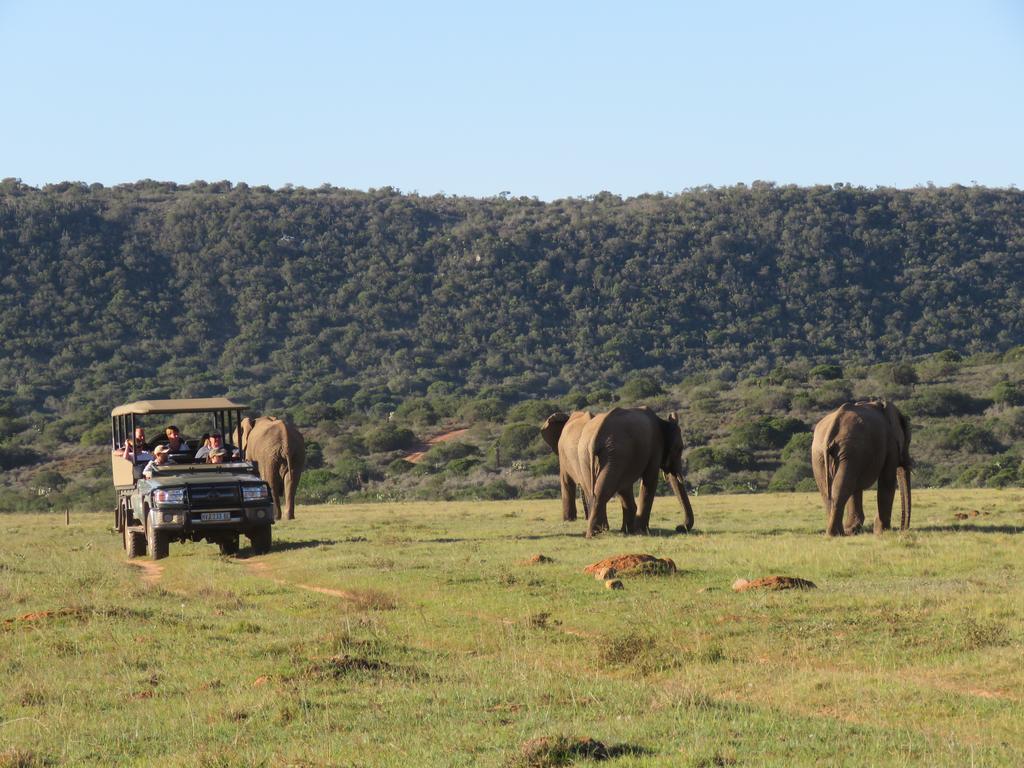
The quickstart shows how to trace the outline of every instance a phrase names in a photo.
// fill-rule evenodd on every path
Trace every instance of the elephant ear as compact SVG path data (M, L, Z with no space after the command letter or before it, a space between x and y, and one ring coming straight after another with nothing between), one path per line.
M243 451L247 448L248 436L255 425L255 420L251 417L244 417L239 424L239 446Z
M548 417L541 428L541 433L544 440L547 443L554 453L558 453L558 442L566 423L569 419L569 415L563 412L555 412Z
M663 453L661 463L661 471L672 472L676 461L681 455L684 446L678 421L678 412L672 412L667 419L658 418L663 438Z
M900 453L900 465L909 467L911 463L909 455L909 445L911 441L911 430L908 418L892 403L886 401L885 406L885 411L887 418L899 445Z

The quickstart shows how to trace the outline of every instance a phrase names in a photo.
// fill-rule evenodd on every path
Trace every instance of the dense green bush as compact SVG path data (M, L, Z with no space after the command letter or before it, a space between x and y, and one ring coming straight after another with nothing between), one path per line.
M782 464L773 475L768 485L768 491L792 491L797 490L802 481L810 480L813 484L813 475L809 455L805 461L793 461Z
M401 427L393 422L386 422L366 433L364 438L366 446L371 452L384 452L411 448L416 442L416 435L407 428Z
M949 450L966 451L976 453L997 453L1003 449L992 431L984 427L968 422L963 422L943 430L939 433L936 443L939 447Z
M998 404L1013 406L1017 406L1024 405L1024 389L1019 385L1015 383L1004 381L996 385L991 391L989 396L992 401Z
M813 440L813 433L808 431L796 433L791 436L781 451L781 457L782 461L788 463L800 460L806 460L809 465L811 447Z
M637 405L648 399L662 395L664 391L660 382L653 376L644 374L631 377L618 391L619 399L628 404Z
M892 383L901 386L910 386L918 383L919 378L916 369L912 364L905 362L892 364L889 371L889 378Z
M716 467L731 471L745 470L755 467L757 463L756 458L748 450L731 446L723 447L715 447L705 446L692 450L686 457L686 461L689 472Z
M537 426L533 424L510 424L505 426L497 442L502 462L532 458L540 456L550 452L550 448L543 440Z
M36 451L27 448L15 446L0 446L0 469L4 470L8 470L23 466L30 465L39 461L42 457Z
M967 393L946 386L934 386L920 391L913 397L904 402L902 408L908 415L941 417L959 415L969 415L981 413L990 405L992 401L974 397Z
M776 448L782 448L793 434L807 430L807 426L799 419L788 417L766 416L739 425L732 428L728 439L729 444L749 451Z
M425 398L412 397L404 401L395 409L394 418L401 423L421 425L434 425L438 419L437 413L431 401Z
M832 364L821 364L810 369L809 374L811 378L826 380L837 380L843 378L843 370L841 366Z
M506 414L506 405L498 398L488 397L486 398L478 398L466 401L460 408L460 416L471 423L480 422L501 422Z
M507 422L520 422L541 425L552 413L562 410L556 403L548 400L525 400L509 408L505 417Z

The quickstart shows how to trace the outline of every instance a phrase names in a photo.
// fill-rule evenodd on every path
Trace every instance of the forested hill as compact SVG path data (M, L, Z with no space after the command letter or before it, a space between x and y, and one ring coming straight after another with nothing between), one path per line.
M817 361L890 361L951 347L961 352L1000 350L1024 343L1024 193L1015 189L964 188L868 189L845 186L802 188L761 184L623 199L610 194L547 203L527 198L420 197L391 190L284 189L198 182L186 186L148 181L111 188L68 183L36 189L8 179L0 185L0 397L21 410L105 409L136 396L200 395L229 392L269 408L345 400L359 408L398 402L431 386L515 397L619 384L637 370L668 381L711 366L763 371L798 356Z

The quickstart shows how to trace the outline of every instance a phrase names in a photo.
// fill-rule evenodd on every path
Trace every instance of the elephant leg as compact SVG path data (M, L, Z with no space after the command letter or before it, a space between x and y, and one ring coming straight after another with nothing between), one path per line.
M852 535L858 533L861 529L864 523L863 498L863 491L858 490L851 495L847 503L844 524L844 531L846 535Z
M897 486L894 469L892 478L887 477L885 473L879 478L877 492L878 513L874 525L874 533L879 534L884 530L889 530L891 526L892 509Z
M281 520L282 516L282 509L281 500L284 493L283 485L280 476L275 475L270 482L271 490L275 511L275 520Z
M575 481L566 474L562 474L561 479L562 521L571 521L576 520L577 516L576 504L575 504L577 488Z
M587 529L586 537L591 538L595 534L609 529L607 514L607 504L611 497L615 494L615 490L611 488L611 484L608 479L607 468L601 470L595 482L594 491L592 498L593 507L590 512Z
M649 534L649 525L652 507L657 490L659 477L659 469L656 464L652 470L647 471L641 479L640 509L633 532L645 534Z
M852 474L848 470L846 466L841 465L835 475L831 490L832 496L829 500L827 512L828 516L826 528L827 536L844 536L842 514L853 492L852 488L853 482Z
M621 491L619 495L622 507L622 533L627 534L632 533L637 513L637 505L634 497L632 487L627 490Z
M297 489L297 483L294 478L294 475L289 471L283 482L285 501L285 513L288 520L294 520L295 516L294 511L295 493Z

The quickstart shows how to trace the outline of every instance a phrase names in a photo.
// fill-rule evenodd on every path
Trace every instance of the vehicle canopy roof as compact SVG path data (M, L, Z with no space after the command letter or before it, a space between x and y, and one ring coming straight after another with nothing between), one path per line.
M111 412L111 416L177 413L201 412L213 412L229 410L245 410L249 407L224 397L177 399L167 400L146 400L133 402L115 407Z

